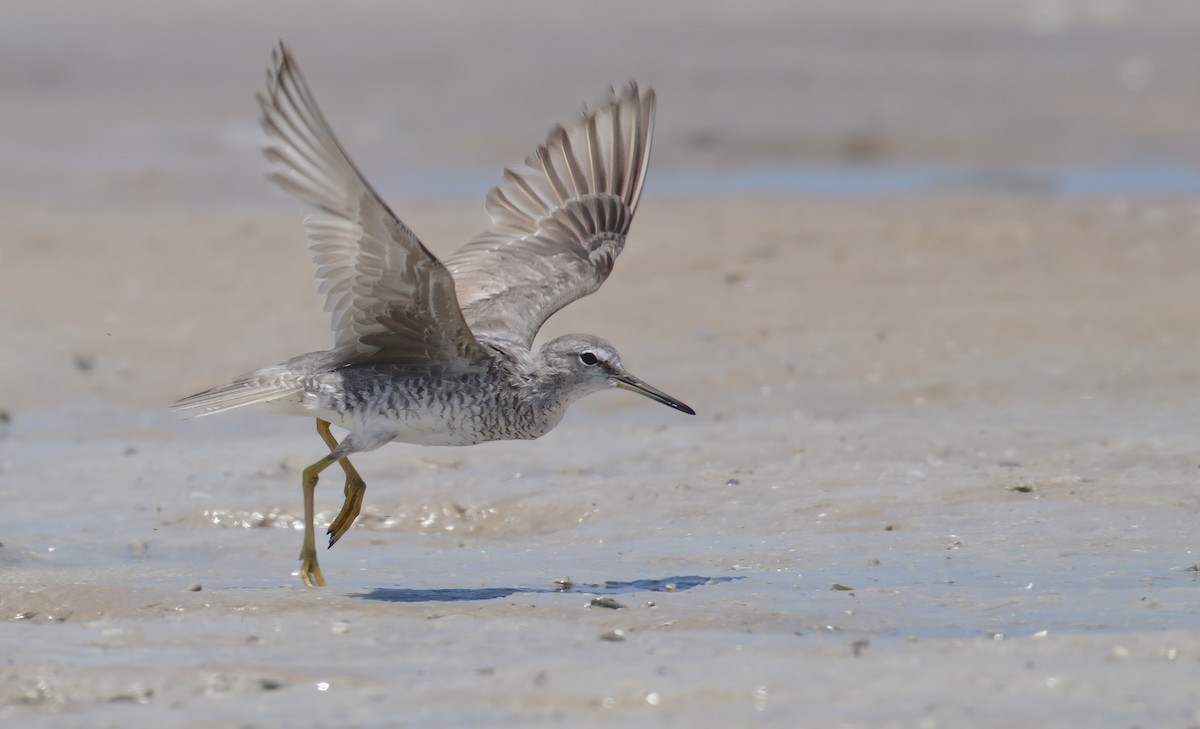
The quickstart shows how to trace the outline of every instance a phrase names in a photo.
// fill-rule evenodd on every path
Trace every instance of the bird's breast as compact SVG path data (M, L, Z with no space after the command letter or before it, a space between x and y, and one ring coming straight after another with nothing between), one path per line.
M488 372L460 374L450 377L399 376L395 373L348 368L335 373L341 381L317 383L306 391L306 406L347 430L358 431L386 429L393 432L397 441L422 445L463 446L498 440L533 439L545 434L561 421L566 404L527 396L525 389L505 379Z

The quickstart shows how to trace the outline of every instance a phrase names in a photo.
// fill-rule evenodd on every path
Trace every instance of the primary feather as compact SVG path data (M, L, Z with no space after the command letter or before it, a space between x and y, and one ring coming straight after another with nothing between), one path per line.
M453 278L438 259L424 247L412 231L399 220L361 175L334 135L311 94L290 52L282 44L274 53L265 94L258 95L264 129L271 141L263 153L275 165L270 179L302 201L318 209L304 221L314 256L335 335L334 350L342 352L348 361L391 362L401 364L444 364L478 359L484 352L465 322L456 297Z
M653 135L655 96L652 89L642 93L632 81L617 95L610 90L608 101L595 111L585 109L581 119L569 127L557 126L523 164L504 170L504 181L490 191L485 205L493 224L446 258L445 264L454 276L459 301L471 330L482 340L528 349L544 321L567 304L597 290L607 277L623 246L644 185Z

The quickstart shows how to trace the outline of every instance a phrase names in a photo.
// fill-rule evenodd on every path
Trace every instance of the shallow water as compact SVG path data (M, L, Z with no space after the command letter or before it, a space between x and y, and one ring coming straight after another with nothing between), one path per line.
M1067 196L1116 195L1151 196L1192 196L1200 194L1200 168L1134 164L1123 166L1089 167L1044 167L1028 165L1005 168L976 168L961 166L921 166L755 167L712 173L669 173L647 181L647 192L677 195L733 195L756 194L852 197L943 192Z
M1022 164L1007 168L974 167L958 165L914 166L895 165L818 167L797 165L736 167L729 169L666 170L649 175L645 193L676 196L714 196L747 195L866 197L950 192L964 194L990 193L1069 197L1103 195L1124 196L1200 196L1200 168L1182 166L1131 164L1127 165L1048 167ZM420 198L425 197L482 199L497 180L495 171L481 170L472 173L464 171L450 177L384 175L379 187L395 198Z
M1067 197L1108 196L1139 197L1200 195L1200 167L1131 164L1095 167L1083 166L1044 167L1027 165L999 168L948 165L934 166L751 166L717 170L657 171L647 179L646 194L679 197L713 197L758 195L851 198L939 193ZM462 170L446 175L423 170L420 175L381 175L376 184L384 196L393 200L482 200L500 178L496 170ZM228 169L213 169L211 176L198 175L192 162L181 160L174 166L160 155L155 162L156 174L180 175L186 170L190 178L186 183L188 204L278 204L281 198L255 175L228 177ZM17 194L59 204L87 206L127 202L145 193L123 186L85 189L23 184Z
M653 410L645 412L656 435L615 432L618 418L592 415L537 443L444 450L394 446L356 458L371 487L364 516L342 542L322 555L327 577L342 594L372 601L428 603L483 602L520 595L555 601L562 595L610 595L644 601L656 594L715 591L724 600L754 599L812 625L876 634L928 638L1034 635L1043 631L1118 632L1200 627L1200 615L1187 607L1199 588L1188 516L1151 497L1139 516L1123 516L1121 509L1056 497L1055 489L1089 490L1087 479L1038 476L1039 467L993 466L995 483L1035 483L1026 494L996 485L956 505L954 481L979 478L972 461L911 468L901 494L869 496L893 478L886 469L863 483L822 454L849 436L871 438L901 423L886 415L804 426L808 464L801 472L767 461L738 476L737 452L717 445L726 427L695 420L681 422ZM145 587L201 582L208 591L292 584L292 551L298 547L298 470L307 457L293 451L311 439L285 435L305 424L255 415L177 423L163 415L97 407L95 412L118 437L96 437L86 414L30 416L0 445L6 498L24 518L7 523L0 558L21 582L57 572L82 576L116 574ZM327 523L336 505L337 477L318 490L318 522ZM741 418L734 425L743 438L770 437L775 425ZM912 438L937 442L936 420L906 424ZM68 434L73 427L93 434L67 443L46 440L47 433ZM1028 451L1039 438L1033 434L1009 446ZM758 498L769 498L771 516L760 513Z

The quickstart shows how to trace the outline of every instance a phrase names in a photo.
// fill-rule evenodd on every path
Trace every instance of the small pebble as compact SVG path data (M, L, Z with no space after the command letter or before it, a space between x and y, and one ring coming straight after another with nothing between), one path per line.
M612 630L606 631L600 634L599 638L602 640L612 642L619 642L625 640L625 634L623 630L619 629L614 629Z
M589 603L589 606L596 607L601 607L611 609L620 609L626 607L615 599L609 596L600 597L592 598Z

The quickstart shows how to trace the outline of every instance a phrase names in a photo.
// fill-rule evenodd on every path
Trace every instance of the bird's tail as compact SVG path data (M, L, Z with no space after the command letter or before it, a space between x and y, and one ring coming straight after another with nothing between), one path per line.
M186 417L201 417L246 406L276 401L300 393L303 389L294 373L284 365L276 365L239 376L230 382L178 400L168 407L173 411L181 413Z

